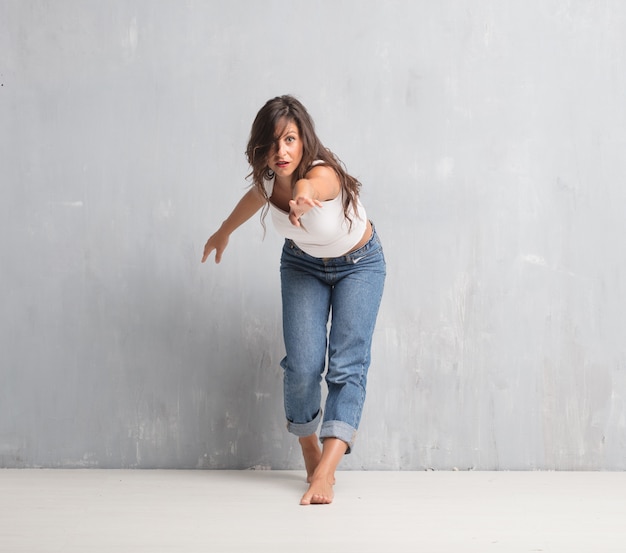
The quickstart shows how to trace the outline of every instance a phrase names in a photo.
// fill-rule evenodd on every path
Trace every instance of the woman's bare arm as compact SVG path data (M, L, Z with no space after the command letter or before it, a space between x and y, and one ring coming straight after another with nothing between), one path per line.
M252 217L267 201L256 188L251 188L240 200L226 220L222 224L220 228L209 238L204 248L202 263L204 263L212 252L215 251L215 262L220 263L222 254L228 243L230 235L240 226Z

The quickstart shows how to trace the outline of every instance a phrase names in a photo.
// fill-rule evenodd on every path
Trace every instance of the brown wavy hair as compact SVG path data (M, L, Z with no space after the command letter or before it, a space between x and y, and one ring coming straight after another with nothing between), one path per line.
M345 216L351 226L352 222L347 212L351 206L357 215L357 201L361 185L359 181L348 173L339 158L324 146L316 134L313 120L301 102L291 95L283 95L267 101L257 114L252 126L246 152L247 160L252 169L247 178L252 178L252 183L267 201L267 205L263 210L261 216L262 224L269 208L269 198L264 185L264 179L270 179L274 176L267 163L269 152L276 140L275 135L278 123L284 118L296 124L303 144L303 152L302 159L294 174L294 182L305 177L315 161L321 160L323 165L331 167L338 176L343 192L343 207Z

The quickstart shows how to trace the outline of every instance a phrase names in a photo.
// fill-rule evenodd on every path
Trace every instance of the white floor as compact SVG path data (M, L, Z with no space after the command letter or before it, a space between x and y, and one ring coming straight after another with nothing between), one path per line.
M626 552L626 473L486 472L339 472L333 505L301 507L297 504L305 488L303 471L136 471L94 470L0 470L0 553L144 552L148 553L307 552L411 553L534 552L593 553Z

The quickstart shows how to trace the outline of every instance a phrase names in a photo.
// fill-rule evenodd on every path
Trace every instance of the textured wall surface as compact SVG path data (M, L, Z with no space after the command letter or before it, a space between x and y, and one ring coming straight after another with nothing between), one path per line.
M267 98L292 92L308 106L323 140L363 183L363 199L384 243L389 275L375 338L368 397L358 443L342 467L376 469L626 469L626 221L626 3L616 0L294 1L68 1L0 0L0 467L58 467L295 468L301 466L297 442L284 430L280 360L282 354L278 269L281 241L269 224L266 238L256 218L234 233L221 265L199 264L203 245L245 191L248 168L243 155L252 118Z

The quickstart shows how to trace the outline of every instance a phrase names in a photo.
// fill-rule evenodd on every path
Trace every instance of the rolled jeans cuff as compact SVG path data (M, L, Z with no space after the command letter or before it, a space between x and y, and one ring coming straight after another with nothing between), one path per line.
M345 442L347 445L346 455L350 453L356 438L357 430L348 424L342 421L335 420L333 421L325 421L322 425L320 433L320 440L322 441L327 438L336 438Z
M295 423L288 420L287 423L287 430L291 433L299 437L304 437L309 436L317 432L322 415L321 409L316 416L312 421L305 423Z

